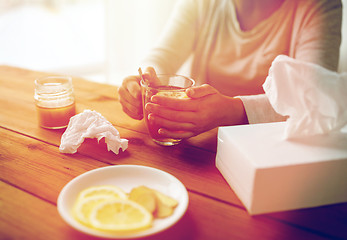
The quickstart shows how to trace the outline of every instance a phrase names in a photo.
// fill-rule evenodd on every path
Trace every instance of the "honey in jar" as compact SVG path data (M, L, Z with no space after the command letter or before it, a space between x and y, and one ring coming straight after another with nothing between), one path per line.
M48 76L35 80L35 100L38 117L39 125L44 128L53 129L57 129L64 128L68 125L70 118L76 114L75 106L75 102L72 82L71 77L63 76Z

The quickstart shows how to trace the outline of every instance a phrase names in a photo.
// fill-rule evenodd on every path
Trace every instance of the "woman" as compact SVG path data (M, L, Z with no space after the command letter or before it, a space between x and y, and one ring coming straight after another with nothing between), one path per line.
M270 105L263 91L262 86L266 78L270 66L275 57L281 54L287 55L293 58L319 64L331 70L336 70L338 65L341 30L342 9L340 0L181 0L178 5L169 24L158 45L143 62L148 66L144 75L150 81L156 73L175 73L189 56L193 56L191 71L192 78L196 80L197 86L185 91L190 98L184 99L174 99L161 96L154 96L151 103L146 104L146 109L150 112L148 120L161 126L159 132L163 137L186 138L194 136L219 126L279 121L285 120L285 116L278 115ZM120 101L125 112L134 119L142 119L142 109L139 76L130 76L125 78L119 90Z

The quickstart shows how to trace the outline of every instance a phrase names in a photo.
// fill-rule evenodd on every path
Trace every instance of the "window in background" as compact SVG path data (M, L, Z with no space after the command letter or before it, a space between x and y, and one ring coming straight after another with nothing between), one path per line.
M9 65L40 71L78 76L95 81L119 85L125 75L136 74L141 60L157 40L177 0L48 0L0 0L0 64Z
M0 64L16 66L41 71L64 74L68 74L85 77L92 80L101 81L105 79L104 73L105 57L105 37L104 6L103 1L91 0L28 0L24 1L16 0L1 0L0 25Z

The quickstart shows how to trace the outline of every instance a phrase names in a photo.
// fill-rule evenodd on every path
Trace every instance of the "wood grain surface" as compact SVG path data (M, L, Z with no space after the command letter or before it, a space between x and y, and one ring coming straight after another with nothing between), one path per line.
M77 112L81 112L86 109L94 110L100 113L113 124L120 133L121 137L129 140L128 150L117 155L108 151L103 140L98 144L95 139L87 139L81 146L76 154L62 154L58 151L61 136L64 130L48 130L39 127L34 102L34 79L51 74L0 65L0 239L98 239L76 231L63 221L56 209L57 198L61 190L70 180L87 171L105 166L131 164L148 166L160 169L177 177L186 187L189 193L189 207L183 218L170 229L145 239L347 239L347 204L339 204L315 208L252 216L248 214L235 194L226 182L215 166L216 146L216 129L185 141L178 146L164 147L156 145L149 137L143 121L134 120L124 114L118 100L117 87L88 81L73 76L76 100Z

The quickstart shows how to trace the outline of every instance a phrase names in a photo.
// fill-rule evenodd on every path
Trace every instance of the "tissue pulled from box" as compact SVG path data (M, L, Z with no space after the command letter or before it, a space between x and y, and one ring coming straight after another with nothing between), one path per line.
M288 117L284 135L284 139L298 138L320 134L325 134L330 132L339 130L347 124L347 73L339 73L331 71L319 65L294 59L280 54L273 62L269 70L268 76L263 86L263 88L272 106L276 112L284 116L290 116Z
M108 151L112 151L118 155L120 147L124 152L128 146L128 140L120 138L120 135L116 128L99 113L95 111L85 110L85 111L74 116L70 120L67 128L61 138L61 143L59 148L60 152L65 153L75 153L79 147L83 142L85 138L97 138L98 141L104 137L106 142Z

